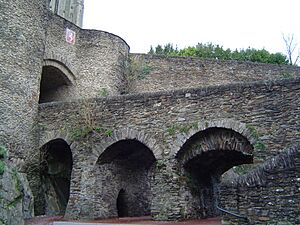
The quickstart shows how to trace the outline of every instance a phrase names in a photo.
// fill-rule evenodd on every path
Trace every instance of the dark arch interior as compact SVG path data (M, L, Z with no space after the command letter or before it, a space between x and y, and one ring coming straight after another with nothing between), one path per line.
M98 160L98 164L117 163L125 167L136 169L144 168L148 168L154 163L155 159L154 155L149 148L142 143L136 140L132 139L122 140L115 143L107 148L101 155Z
M59 69L53 66L44 66L42 70L42 73L40 87L40 92L39 103L44 103L49 102L56 101L60 100L63 94L68 88L68 87L71 83L64 73Z
M117 205L118 217L128 217L128 205L126 193L124 189L121 189L118 195L117 200Z
M151 192L150 183L151 172L155 161L155 158L151 150L144 144L134 139L125 139L127 140L122 140L115 143L110 146L102 153L97 162L100 171L107 171L105 175L100 173L101 178L99 177L102 183L104 179L108 187L110 186L109 190L105 190L105 194L109 193L114 196L116 196L116 199L112 199L112 203L117 205L110 210L118 210L114 213L120 217L130 216L130 217L151 215L150 214ZM114 174L114 178L112 181L111 177L106 177L106 174L110 174L109 171ZM116 190L121 191L116 194ZM102 196L100 192L98 196Z
M234 166L253 163L253 155L247 153L252 153L253 147L245 137L238 133L232 130L223 128L211 128L198 133L191 137L183 146L177 156L178 160L182 162L185 174L188 178L187 185L200 207L200 209L197 213L202 217L211 217L218 216L220 212L217 209L219 196L218 195L218 189L220 182L221 175ZM223 148L213 148L217 146Z
M72 168L73 163L71 150L69 145L65 141L61 139L57 139L49 142L43 146L41 150L42 160L41 176L42 184L41 189L43 201L44 205L43 204L42 211L37 214L54 215L64 214L66 209L69 198L70 192L70 184Z
M239 165L252 163L253 159L252 155L242 154L244 153L232 150L210 150L212 151L205 152L193 158L187 162L184 166L187 171L192 174L198 179L203 180L209 175L219 176L234 166L238 166Z

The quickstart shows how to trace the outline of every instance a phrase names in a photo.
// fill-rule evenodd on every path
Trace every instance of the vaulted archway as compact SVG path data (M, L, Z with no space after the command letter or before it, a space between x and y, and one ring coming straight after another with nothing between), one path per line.
M101 187L96 194L96 199L99 200L99 207L103 207L106 203L107 213L106 217L112 217L117 216L121 217L128 216L141 216L150 215L151 189L151 176L154 163L156 160L152 151L143 143L135 139L125 139L116 142L105 149L103 153L99 157L95 166L96 186Z
M39 103L43 103L56 101L60 101L70 99L74 94L74 90L73 92L74 86L73 87L74 80L74 76L66 66L56 61L52 60L45 60L42 70L41 80L40 85L40 90Z
M248 164L253 162L253 147L247 138L232 129L216 127L212 127L196 133L187 140L177 154L177 158L182 168L182 172L186 178L186 185L192 197L194 208L194 212L189 212L200 217L212 217L216 216L220 213L217 209L219 196L218 195L218 191L221 175L232 167L244 164Z
M40 174L41 184L38 199L39 197L42 204L35 214L39 215L64 215L68 203L70 192L70 185L73 161L72 153L70 147L67 142L62 139L55 139L50 141L41 147L40 151L41 155L41 161Z

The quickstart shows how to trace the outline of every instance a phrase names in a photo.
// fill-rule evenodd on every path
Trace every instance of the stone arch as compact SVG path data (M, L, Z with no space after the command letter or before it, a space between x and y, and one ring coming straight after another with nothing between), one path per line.
M129 129L125 129L114 133L115 136L107 139L105 143L100 147L105 149L100 151L94 167L93 173L95 177L95 185L100 188L96 190L95 197L96 206L106 205L106 212L100 212L97 209L97 213L103 217L114 217L119 215L120 203L122 196L120 198L120 190L124 190L126 194L126 198L123 198L124 202L126 200L126 215L131 216L141 216L150 215L151 195L151 180L155 164L156 158L153 151L148 147L150 146L155 147L154 141L145 141L150 138L146 135ZM141 141L148 142L148 146Z
M111 136L104 139L99 145L94 148L93 149L94 164L95 166L96 162L102 153L110 146L119 141L126 140L136 140L145 145L153 154L156 160L162 158L162 152L160 147L152 136L142 131L135 130L130 128L122 128L124 129L115 130Z
M62 63L58 61L49 59L45 59L43 65L41 78L39 103L43 103L48 102L65 100L73 97L74 93L75 76L67 66Z
M73 75L75 79L75 81L78 75L78 64L74 63L72 57L71 59L68 55L62 54L58 54L54 51L46 51L44 57L44 64L46 64L50 61L55 63L56 62L59 64L63 65L63 67L68 68L68 69Z
M177 152L176 157L181 168L181 173L188 178L186 182L186 187L191 195L192 203L201 206L196 210L191 210L190 214L197 214L201 217L213 217L218 215L217 205L219 200L218 189L221 177L222 174L234 166L253 163L253 144L255 140L244 124L239 124L228 120L227 123L219 122L206 123L195 132L195 131L190 132L190 136L187 136L179 151Z
M187 134L177 136L177 140L174 143L172 147L175 150L174 155L177 158L181 151L182 151L182 147L188 142L188 140L198 133L210 128L222 128L234 131L234 132L238 133L244 137L248 140L250 144L254 146L257 140L256 141L257 138L252 134L251 130L247 128L246 124L230 119L226 119L222 120L205 121L197 123L197 126L193 126L192 129L189 130Z
M74 74L68 65L69 64L67 64L55 59L44 59L43 64L43 66L52 66L57 68L61 70L71 83L75 83L76 78Z
M72 136L68 131L64 130L56 130L54 131L49 131L46 133L40 135L39 145L39 149L47 143L51 141L51 140L60 139L64 140L71 148L71 149L73 148L72 144L73 144Z
M64 215L68 202L70 194L71 175L72 171L73 163L73 157L71 149L69 144L64 140L59 138L51 140L45 144L40 148L40 154L41 152L40 161L41 161L39 170L40 174L41 184L39 188L39 192L37 197L40 204L36 210L37 215Z

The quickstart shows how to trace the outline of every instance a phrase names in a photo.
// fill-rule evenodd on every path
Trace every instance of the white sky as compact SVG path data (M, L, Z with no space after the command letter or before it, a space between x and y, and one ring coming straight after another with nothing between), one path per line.
M163 45L169 43L177 44L179 48L196 45L198 42L203 43L211 42L214 44L219 44L226 48L237 49L252 47L259 49L264 48L272 52L283 52L285 51L282 33L288 34L293 33L300 46L300 0L85 0L84 19L83 24L83 28L103 30L117 35L121 37L128 43L131 48L130 52L141 53L147 53L151 45L155 47L159 44Z

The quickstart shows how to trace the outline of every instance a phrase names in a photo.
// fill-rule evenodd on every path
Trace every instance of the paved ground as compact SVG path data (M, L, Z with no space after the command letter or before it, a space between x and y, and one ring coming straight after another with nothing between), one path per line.
M166 225L190 225L188 224L195 225L220 225L220 219L218 218L213 218L198 220L188 220L175 222L173 221L152 221L150 217L143 217L123 218L107 219L82 222L76 221L68 221L64 220L62 216L48 217L43 216L41 217L36 217L32 219L26 221L26 225L90 225L106 225L111 225L113 224L118 225L125 224L138 225L142 224L157 225L161 224Z

